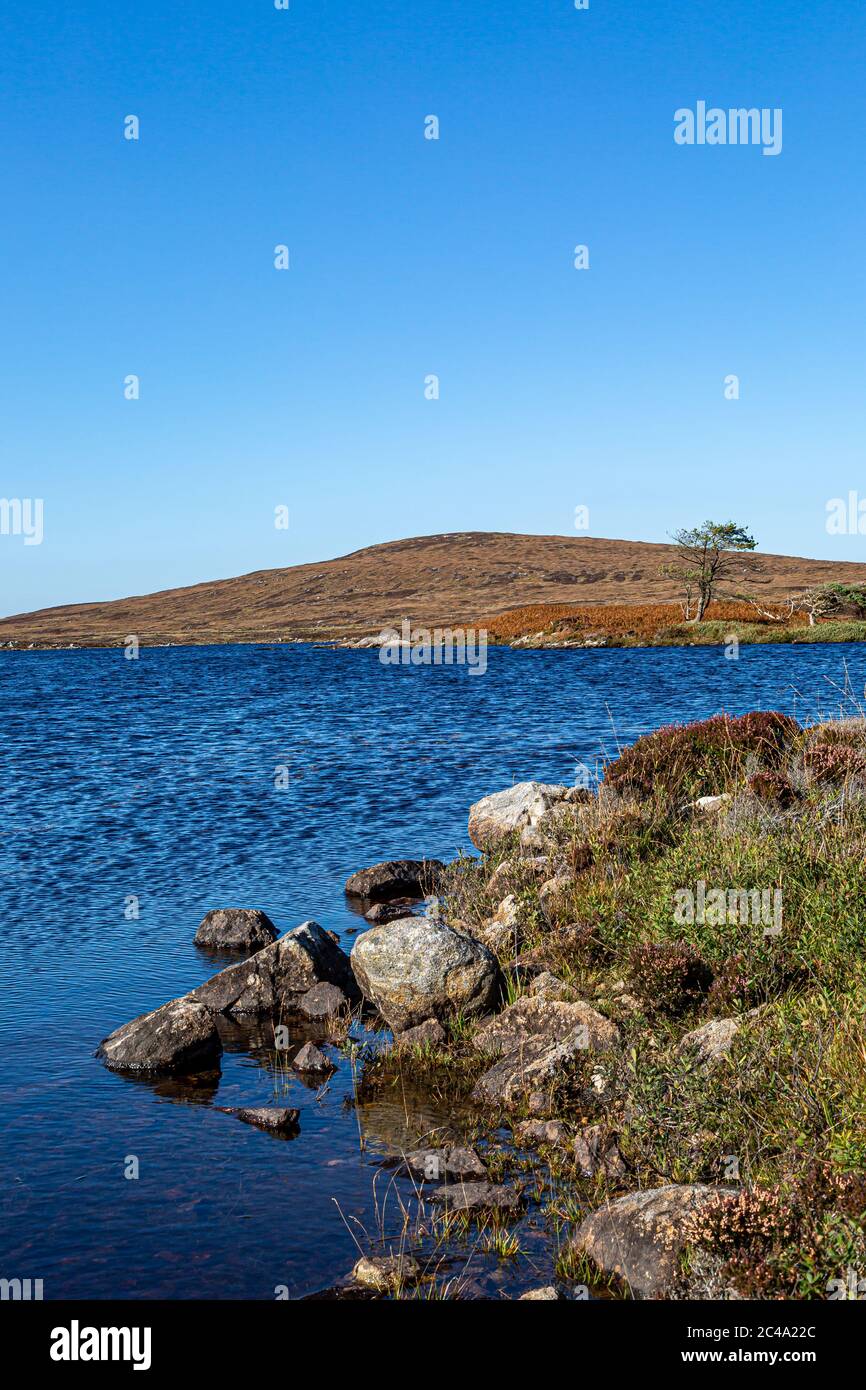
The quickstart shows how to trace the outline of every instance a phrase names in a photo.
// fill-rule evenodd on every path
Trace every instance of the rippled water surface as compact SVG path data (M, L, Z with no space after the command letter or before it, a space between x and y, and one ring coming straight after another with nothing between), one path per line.
M383 667L374 652L287 646L144 650L136 663L117 651L1 653L0 944L2 955L0 1110L2 1125L0 1277L43 1278L45 1297L273 1297L277 1284L304 1295L346 1274L358 1255L349 1228L375 1229L373 1182L381 1156L447 1119L419 1097L351 1109L352 1070L342 1062L323 1096L292 1078L284 1102L301 1108L301 1135L285 1143L221 1114L214 1105L274 1103L274 1076L243 1035L225 1056L218 1089L197 1092L127 1080L106 1071L92 1053L107 1031L203 981L216 967L191 944L197 923L212 906L259 906L285 931L312 916L350 941L363 924L342 895L347 874L382 857L450 856L467 845L466 812L472 800L517 780L573 781L575 767L661 723L757 708L783 708L806 718L838 709L845 673L862 694L866 663L863 647L747 646L733 662L719 648L545 652L491 651L483 678L460 668ZM139 1180L123 1177L128 1155L139 1158ZM127 917L132 896L141 903L138 919Z

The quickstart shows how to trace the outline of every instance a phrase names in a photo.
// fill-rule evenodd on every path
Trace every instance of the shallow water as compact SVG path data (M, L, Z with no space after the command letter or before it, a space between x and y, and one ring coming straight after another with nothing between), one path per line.
M0 653L0 948L2 952L0 1226L0 1277L43 1279L45 1297L273 1298L277 1285L300 1297L348 1273L382 1209L381 1158L449 1120L431 1101L407 1096L352 1109L352 1069L342 1061L323 1095L292 1076L286 1086L240 1037L226 1054L217 1090L156 1086L111 1075L92 1055L100 1039L118 1024L191 988L214 972L214 962L191 944L197 924L210 907L261 906L283 931L312 916L350 942L364 925L341 893L349 872L386 857L450 856L468 845L465 816L472 800L517 780L573 781L577 762L593 767L599 755L662 723L760 707L786 709L804 719L838 711L846 673L859 696L866 676L866 651L857 646L744 646L734 662L719 648L522 652L493 649L483 678L458 667L383 667L374 652L327 650L300 646L145 649L136 663L116 651ZM465 1248L459 1269L485 1291L549 1282L552 1255L537 1213L529 1213L522 1261L497 1263ZM276 1094L301 1110L301 1135L283 1142L224 1115L214 1105L271 1104ZM388 1219L398 1220L400 1180L392 1182ZM139 1158L139 1179L123 1177L129 1155Z

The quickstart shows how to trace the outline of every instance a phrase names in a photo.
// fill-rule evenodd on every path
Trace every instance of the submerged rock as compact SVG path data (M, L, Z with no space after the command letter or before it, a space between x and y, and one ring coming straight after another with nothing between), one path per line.
M411 917L373 928L355 941L350 960L359 988L394 1030L403 1031L434 1017L441 1020L453 1014L475 1015L490 1010L498 1000L501 982L497 959L485 945L443 924L423 917Z
M232 950L256 950L273 942L280 933L265 913L257 909L227 908L211 910L207 913L198 927L194 940L195 945Z
M452 1146L443 1148L418 1149L404 1155L400 1167L420 1181L433 1181L441 1183L461 1181L489 1182L489 1173L475 1150L469 1147Z
M675 1278L679 1257L685 1242L683 1230L686 1218L724 1189L698 1184L694 1185L670 1185L629 1194L612 1201L586 1218L573 1238L573 1247L579 1253L588 1256L603 1274L624 1278L636 1297L649 1298L664 1294Z
M170 1001L154 1011L139 1016L116 1030L100 1043L97 1053L111 1070L150 1075L169 1075L212 1070L219 1062L222 1046L212 1013L201 1005L193 1002L187 996Z
M481 1181L477 1181L447 1184L435 1190L429 1197L432 1202L445 1206L447 1210L454 1212L489 1212L493 1211L515 1215L521 1210L523 1203L521 1196L516 1190L508 1186Z
M229 1114L242 1121L269 1132L280 1135L295 1134L299 1129L299 1110L295 1108L277 1107L219 1107L223 1113Z
M336 985L346 993L355 994L354 981L347 956L328 933L313 921L308 921L241 963L228 967L185 996L215 1012L237 1015L277 1014L298 1004L300 994L304 995L316 985L323 982Z
M532 782L523 782L483 798L469 809L469 835L473 844L480 850L490 850L526 827L536 827L553 805L570 798L574 789L565 786Z
M352 874L346 882L345 891L347 895L362 898L372 902L384 902L401 897L420 899L430 895L435 889L444 866L440 860L400 860L382 862Z

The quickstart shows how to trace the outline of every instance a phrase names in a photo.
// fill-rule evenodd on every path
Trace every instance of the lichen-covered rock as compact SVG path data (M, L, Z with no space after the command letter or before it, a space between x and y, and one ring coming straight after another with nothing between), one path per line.
M558 1043L568 1041L578 1033L584 1047L596 1051L606 1051L618 1047L620 1039L616 1025L585 1002L524 995L475 1032L472 1044L482 1052L506 1054L526 1046L530 1042Z
M678 1259L684 1245L684 1228L687 1218L724 1188L698 1185L670 1185L632 1193L608 1203L585 1219L572 1239L576 1253L588 1256L603 1274L619 1276L625 1280L636 1297L651 1298L665 1293L676 1275Z
M489 1011L497 1002L502 983L496 958L484 944L447 926L423 917L412 917L373 928L356 940L351 956L352 968L361 991L377 1008L392 1029L402 1031L431 1018L444 1019L457 1013L470 1016Z
M609 1134L602 1125L585 1126L574 1138L574 1153L576 1166L583 1177L592 1177L601 1172L609 1181L620 1181L626 1176L627 1170L618 1148L615 1135Z
M229 950L241 950L254 951L266 946L275 940L280 933L265 913L259 909L226 908L212 910L207 913L198 927L194 940L196 945Z
M524 828L537 826L551 807L569 797L573 789L566 786L529 782L524 782L485 797L471 807L469 817L469 837L477 849L490 850Z
M356 990L348 958L329 934L313 921L308 921L250 957L247 961L228 967L191 992L187 997L215 1012L241 1016L267 1014L276 1015L297 1005L300 995L304 995L316 985L323 982L336 985L346 993L354 995Z
M725 1019L712 1020L687 1034L677 1044L676 1051L679 1055L690 1056L697 1065L712 1065L723 1060L730 1051L741 1024L741 1019L733 1017Z
M477 1032L473 1040L478 1050L501 1054L501 1058L479 1078L472 1097L481 1104L514 1105L532 1093L549 1090L577 1059L589 1051L606 1051L619 1046L619 1032L614 1024L583 1002L569 1002L524 996Z
M364 1256L357 1262L352 1272L352 1278L362 1286L383 1293L393 1292L401 1287L416 1283L421 1275L421 1267L415 1258L407 1254L396 1256Z
M385 861L356 872L350 876L345 885L346 895L365 899L371 903L384 902L397 898L421 899L435 892L444 866L440 860L409 860Z
M218 1066L222 1048L214 1017L207 1009L185 997L170 1001L154 1011L139 1016L116 1030L100 1043L97 1053L111 1070L146 1075L178 1075L209 1070Z

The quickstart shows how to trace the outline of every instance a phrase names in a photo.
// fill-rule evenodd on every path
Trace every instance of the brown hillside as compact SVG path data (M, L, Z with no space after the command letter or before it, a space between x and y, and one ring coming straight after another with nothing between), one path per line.
M67 605L0 620L0 642L21 645L116 645L133 633L145 642L199 643L260 640L361 638L408 618L416 625L471 624L511 609L542 604L591 605L669 603L676 599L675 585L659 575L660 566L673 558L672 546L584 537L542 536L480 532L437 535L379 544L334 560L258 572L234 578L110 602ZM866 583L866 565L767 555L743 556L744 588L754 565L759 562L770 582L759 587L765 600L779 599L821 580L855 579Z

